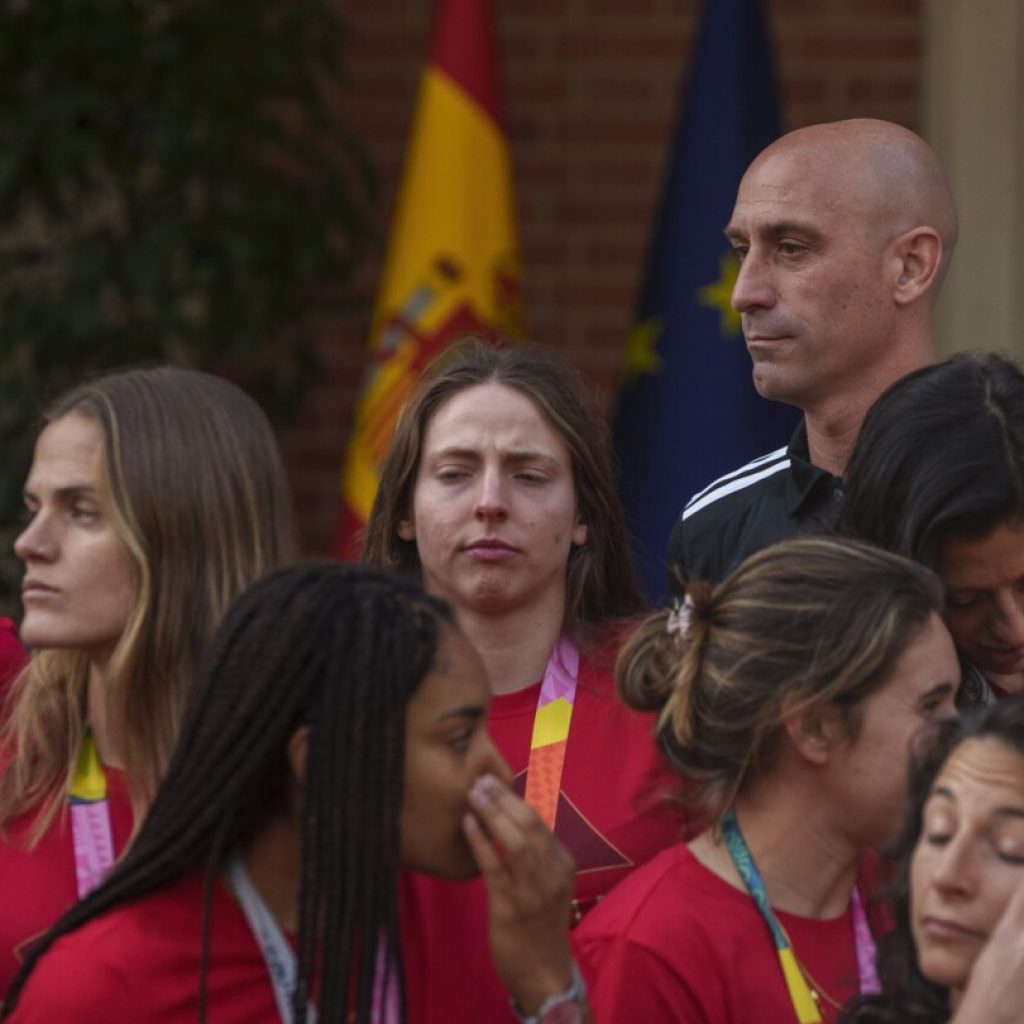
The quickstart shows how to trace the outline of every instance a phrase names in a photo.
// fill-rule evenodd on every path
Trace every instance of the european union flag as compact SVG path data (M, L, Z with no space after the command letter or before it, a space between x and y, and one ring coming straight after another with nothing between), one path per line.
M673 521L691 495L718 476L788 441L799 415L792 407L762 399L755 391L738 315L728 303L738 267L723 235L742 175L751 160L781 132L771 51L759 0L707 0L658 214L650 262L635 324L628 341L616 440L624 476L624 497L641 577L653 599L663 595L667 582L665 550Z

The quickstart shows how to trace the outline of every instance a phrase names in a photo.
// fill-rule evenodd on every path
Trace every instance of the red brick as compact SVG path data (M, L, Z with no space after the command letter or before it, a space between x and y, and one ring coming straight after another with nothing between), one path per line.
M917 59L920 52L920 38L911 35L885 36L846 34L834 35L811 35L804 38L803 49L806 56L817 60L841 58L872 59Z

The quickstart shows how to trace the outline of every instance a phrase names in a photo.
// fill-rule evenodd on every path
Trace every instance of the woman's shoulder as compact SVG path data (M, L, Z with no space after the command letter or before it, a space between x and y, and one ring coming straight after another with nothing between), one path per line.
M134 901L110 909L69 934L59 937L40 959L25 985L12 1021L30 1024L60 1020L100 1024L115 1019L163 1022L194 1020L200 967L204 881L202 872L193 872ZM257 984L265 975L265 966L237 905L220 881L216 881L211 908L210 978L207 992L216 1003L221 1001L223 965L228 964L228 987L233 993L256 985L251 997L261 1003L265 995Z
M705 867L684 843L677 843L657 855L634 871L614 888L609 894L584 920L575 932L580 939L626 937L654 945L676 946L680 943L704 942L706 929L735 921L737 912L742 917L749 901L738 891Z

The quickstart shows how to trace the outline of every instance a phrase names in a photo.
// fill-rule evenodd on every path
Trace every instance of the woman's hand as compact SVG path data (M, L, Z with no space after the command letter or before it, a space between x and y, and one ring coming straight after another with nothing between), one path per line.
M532 1015L548 997L567 991L572 981L572 963L569 938L570 907L573 894L574 864L564 847L550 832L533 809L495 777L486 774L475 782L469 797L473 812L464 817L463 829L488 890L490 939L493 961L501 979L520 1009Z
M1024 1006L1024 882L1022 882L1007 905L1000 919L974 964L967 986L950 1024L1019 1024Z

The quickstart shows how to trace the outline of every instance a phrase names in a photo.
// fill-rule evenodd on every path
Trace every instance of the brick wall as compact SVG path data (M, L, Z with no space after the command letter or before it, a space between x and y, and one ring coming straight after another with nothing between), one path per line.
M645 258L652 214L700 6L699 0L491 0L497 16L505 110L515 169L530 337L558 349L586 371L605 398L613 395L623 343ZM918 0L768 0L766 7L776 44L785 120L789 127L852 116L878 116L919 128L923 4ZM432 4L420 0L336 0L350 27L344 50L351 85L344 102L348 118L361 135L379 169L381 244L365 267L367 291L372 295L394 198L419 75L426 57ZM282 441L297 500L306 550L326 554L337 512L338 480L366 345L367 315L318 327L325 372Z

